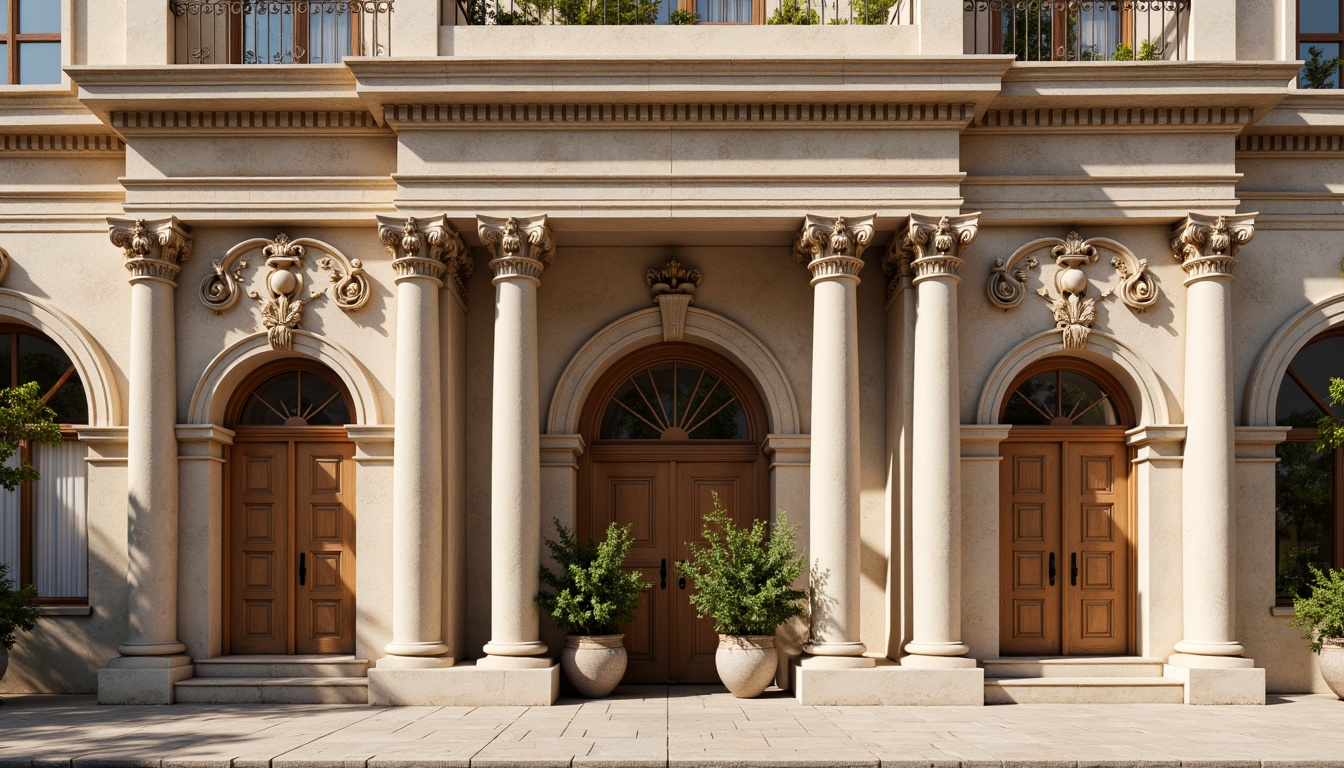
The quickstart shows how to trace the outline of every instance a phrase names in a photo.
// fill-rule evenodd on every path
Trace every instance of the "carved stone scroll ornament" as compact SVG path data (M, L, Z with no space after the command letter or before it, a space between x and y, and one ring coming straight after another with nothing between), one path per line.
M108 219L110 240L114 245L123 249L126 259L125 265L132 274L132 279L145 278L175 281L184 262L189 258L192 247L192 240L188 230L174 216L167 219L151 221L140 220Z
M1065 348L1082 348L1096 319L1096 301L1117 292L1123 303L1135 312L1141 312L1155 305L1159 295L1159 289L1153 277L1147 270L1147 261L1139 258L1123 244L1107 238L1084 239L1075 231L1062 240L1051 237L1034 240L1019 248L1006 260L996 259L987 287L987 295L992 303L1006 311L1019 306L1027 292L1027 276L1029 271L1039 266L1040 260L1034 255L1048 248L1058 267L1053 279L1056 295L1043 287L1035 292L1048 302ZM1112 254L1111 263L1116 271L1116 282L1101 291L1097 298L1086 296L1090 282L1082 267L1097 263L1102 249Z
M1186 284L1196 279L1215 276L1231 276L1237 262L1236 257L1240 247L1251 241L1254 235L1255 214L1225 215L1214 216L1192 213L1175 227L1171 235L1171 246L1174 256L1180 263L1187 275Z
M325 254L317 260L317 267L328 273L329 281L334 284L333 299L342 310L353 311L365 306L371 294L370 285L360 260L347 258L332 246L309 237L291 240L282 232L274 239L252 238L230 248L223 259L212 262L213 271L202 280L199 291L202 302L218 314L234 306L242 292L243 272L250 264L241 257L260 248L268 271L262 283L265 294L252 289L246 294L260 303L263 325L274 349L291 349L293 332L301 322L304 305L325 294L325 288L303 295L305 277L301 267L309 247Z
M553 263L556 250L547 216L543 215L520 218L516 217L500 218L484 216L477 216L478 234L491 253L492 258L489 264L496 278L521 277L539 280L543 270Z
M7 251L0 247L0 284L2 284L8 272L10 264L10 257Z
M650 289L654 302L659 306L662 320L664 342L680 341L684 337L685 321L688 307L693 301L695 291L702 282L702 275L699 269L685 267L675 258L671 258L662 268L651 268L646 273L646 283Z
M393 267L398 277L417 275L428 276L449 283L464 307L467 300L466 282L473 274L474 266L467 248L459 235L448 222L446 215L427 218L404 218L377 216L379 237L393 259Z
M797 263L805 264L813 274L813 281L840 276L857 276L864 264L862 254L873 237L875 215L832 218L808 214L805 218L804 223L794 247L794 258Z
M978 232L979 213L950 216L934 217L911 213L904 227L898 233L899 251L906 255L913 275L912 281L930 277L956 275L964 261L960 256L960 248L973 242ZM898 247L894 242L893 249Z

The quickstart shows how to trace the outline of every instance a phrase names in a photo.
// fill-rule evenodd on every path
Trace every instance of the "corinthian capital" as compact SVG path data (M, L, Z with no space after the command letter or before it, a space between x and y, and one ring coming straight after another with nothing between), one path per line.
M175 280L183 263L188 259L192 246L190 231L174 217L152 221L108 218L110 241L124 250L126 268L132 272L132 280L139 278L154 278L171 282Z
M416 277L427 277L441 281L448 280L464 304L467 298L465 281L472 275L473 265L467 249L460 236L448 223L446 215L425 218L402 218L377 216L379 238L393 259L392 264L398 280Z
M554 261L555 245L548 224L546 214L532 217L519 218L515 217L501 218L477 216L478 232L482 240L490 250L492 258L489 264L497 280L513 277L539 279L541 272Z
M1230 276L1237 263L1237 253L1241 246L1249 242L1254 236L1254 223L1256 214L1225 215L1213 216L1191 213L1173 229L1171 236L1171 246L1174 256L1181 264L1187 275L1187 282L1194 279L1212 276Z
M794 261L807 265L813 276L813 281L846 276L857 276L864 264L861 254L873 237L875 216L866 216L851 218L832 218L808 214L805 218L802 228L794 247Z
M912 213L905 226L897 235L900 249L908 254L915 281L930 277L947 276L955 277L963 262L960 253L961 247L972 243L978 232L978 213L936 218Z

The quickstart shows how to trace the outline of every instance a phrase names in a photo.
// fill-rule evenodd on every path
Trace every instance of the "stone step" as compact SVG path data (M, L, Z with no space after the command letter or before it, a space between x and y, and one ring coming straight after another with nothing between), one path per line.
M1166 678L1140 677L1038 677L1034 678L985 678L985 704L1042 703L1081 704L1184 703L1184 685L1179 681Z
M368 704L368 681L366 676L354 677L301 677L279 678L263 677L245 678L239 677L193 678L175 684L175 702L182 703L233 704L238 703L293 704Z
M1136 657L1010 657L982 660L986 678L1102 677L1163 677L1163 664L1161 660Z
M310 655L236 655L194 660L196 678L313 678L366 677L369 661L349 655L314 654Z

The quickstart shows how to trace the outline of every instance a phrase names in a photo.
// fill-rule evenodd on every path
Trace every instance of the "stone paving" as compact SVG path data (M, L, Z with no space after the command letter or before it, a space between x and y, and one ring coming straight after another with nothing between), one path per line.
M611 698L592 701L564 699L554 707L375 707L322 705L180 705L168 707L101 707L89 696L0 696L0 768L418 768L684 767L747 768L774 766L833 768L1115 768L1152 766L1344 768L1344 703L1327 696L1274 697L1263 707L1194 707L1182 705L1035 705L929 708L805 707L776 690L757 700L736 700L719 687L623 687Z

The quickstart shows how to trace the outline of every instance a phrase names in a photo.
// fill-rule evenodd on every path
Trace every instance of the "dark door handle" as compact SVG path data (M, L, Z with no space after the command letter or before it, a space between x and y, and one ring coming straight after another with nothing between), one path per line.
M1053 552L1049 554L1049 562L1048 571L1049 585L1054 586L1056 582L1056 556Z
M660 588L665 589L667 588L667 561L665 558L661 560L660 567Z
M307 571L306 562L306 553L299 553L298 578L298 583L300 586L304 586L306 582L306 575Z
M679 588L684 590L686 587L686 580L684 576L678 578L678 582Z
M1071 553L1071 586L1076 586L1078 574L1077 557L1077 553Z

